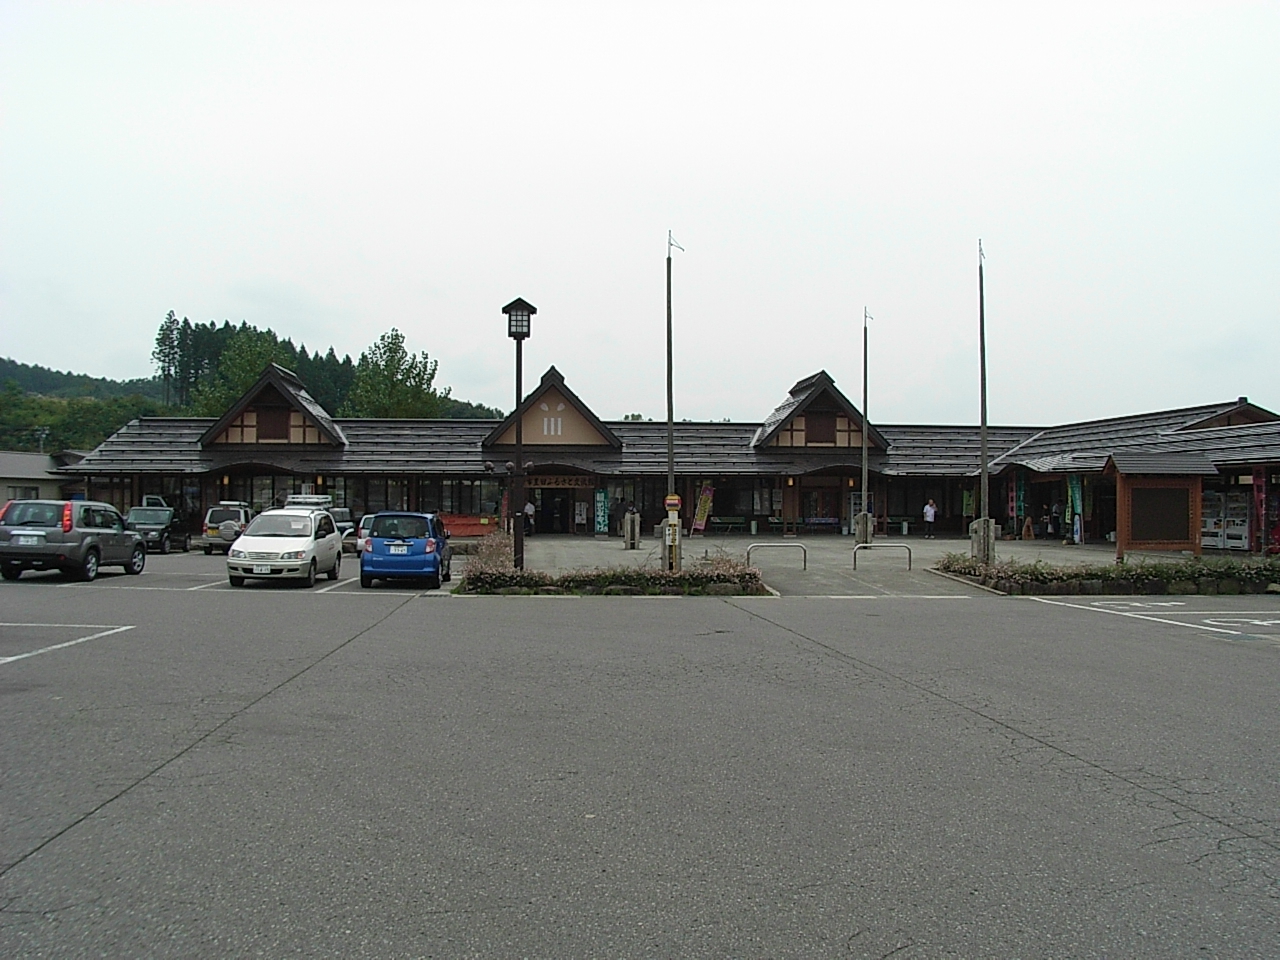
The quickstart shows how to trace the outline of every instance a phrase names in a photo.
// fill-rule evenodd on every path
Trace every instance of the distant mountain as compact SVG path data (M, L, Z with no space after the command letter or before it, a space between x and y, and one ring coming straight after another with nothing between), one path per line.
M24 364L8 358L0 358L0 384L13 380L24 393L63 398L87 397L98 399L109 399L138 396L159 401L163 399L163 384L155 378L143 378L119 381L60 371L38 365Z

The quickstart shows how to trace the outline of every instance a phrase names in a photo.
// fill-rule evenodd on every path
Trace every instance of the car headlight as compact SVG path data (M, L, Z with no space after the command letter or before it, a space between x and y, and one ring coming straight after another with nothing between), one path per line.
M243 550L232 548L229 552L230 557L238 559L244 559L247 553Z
M305 551L293 551L289 552L281 553L281 560L302 560L305 556Z

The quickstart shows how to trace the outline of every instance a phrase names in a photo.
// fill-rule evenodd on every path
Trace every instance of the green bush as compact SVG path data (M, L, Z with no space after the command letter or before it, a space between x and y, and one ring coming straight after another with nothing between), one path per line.
M1280 556L1242 558L1203 557L1162 560L1142 559L1132 563L1114 564L1085 564L1057 566L1038 561L1031 563L1007 560L984 564L964 554L948 553L936 565L936 569L987 583L1038 584L1066 583L1076 581L1101 581L1104 589L1123 585L1137 587L1150 581L1160 581L1167 585L1176 581L1231 580L1260 585L1280 582Z
M492 534L482 539L469 560L458 590L465 593L488 594L519 590L537 593L549 588L546 592L599 594L610 588L628 588L628 592L647 595L675 594L702 595L714 584L738 587L743 594L758 595L766 593L759 570L733 558L722 556L694 561L685 569L675 573L653 568L625 566L574 570L556 577L542 571L528 570L517 571L512 565L512 538L506 534Z

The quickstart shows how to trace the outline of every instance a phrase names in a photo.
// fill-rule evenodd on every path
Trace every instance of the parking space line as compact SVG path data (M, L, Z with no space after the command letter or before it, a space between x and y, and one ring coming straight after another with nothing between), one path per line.
M134 629L135 625L125 625L106 630L73 640L48 646L25 653L7 657L0 657L0 665L32 657L60 649L76 645L100 638ZM31 624L20 624L20 626L35 626ZM68 626L66 625L44 625L48 626Z
M201 590L209 587L218 585L219 583L223 582L222 578L219 579L210 581L210 582L191 587L185 588L186 590L191 591Z
M342 586L355 582L355 578L350 578L346 579L340 579L334 583L314 592L318 594L323 594L336 589Z
M1063 607L1138 619L1159 623L1178 626L1197 630L1241 636L1246 635L1241 631L1232 630L1195 623L1190 623L1126 611L1117 610L1109 608L1051 600L1041 597L1034 596L1029 598L1037 602Z
M104 629L112 627L117 625L98 624L64 623L4 622L0 622L0 627L22 627L45 628L71 628Z

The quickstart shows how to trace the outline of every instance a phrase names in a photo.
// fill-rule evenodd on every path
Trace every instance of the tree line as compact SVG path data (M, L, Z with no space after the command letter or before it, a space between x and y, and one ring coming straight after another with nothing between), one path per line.
M157 371L153 378L121 382L62 372L5 359L0 361L0 449L50 452L61 449L92 449L130 420L144 416L219 416L254 383L268 363L274 362L293 371L321 405L333 415L349 417L495 419L503 415L499 409L453 398L450 389L435 386L439 363L426 354L408 351L403 333L394 327L381 335L355 362L348 354L339 358L332 346L323 354L247 323L192 323L171 310L159 325L151 358Z

